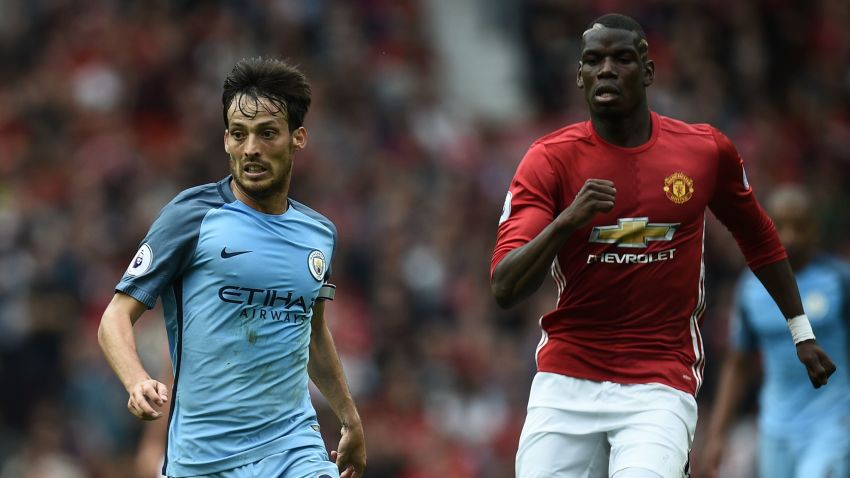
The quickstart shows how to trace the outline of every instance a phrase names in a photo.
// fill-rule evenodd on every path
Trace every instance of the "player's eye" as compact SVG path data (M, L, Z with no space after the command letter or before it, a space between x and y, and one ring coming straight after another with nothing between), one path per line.
M265 139L272 139L277 135L277 131L273 130L264 130L262 133L262 137Z
M238 130L236 131L231 131L230 136L234 139L238 141L241 141L245 136L243 132Z
M598 57L594 56L588 56L582 59L582 63L591 66L595 65L599 62Z

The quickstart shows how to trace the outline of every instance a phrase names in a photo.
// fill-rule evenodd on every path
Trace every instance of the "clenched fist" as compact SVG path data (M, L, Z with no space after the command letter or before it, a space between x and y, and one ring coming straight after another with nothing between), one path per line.
M555 221L558 225L569 230L576 230L588 224L594 216L600 213L609 212L613 209L616 195L616 190L612 181L601 179L588 179L569 206L559 214Z

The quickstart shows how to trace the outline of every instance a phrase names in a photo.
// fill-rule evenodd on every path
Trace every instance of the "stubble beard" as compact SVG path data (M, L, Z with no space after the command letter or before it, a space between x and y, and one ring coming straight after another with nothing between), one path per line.
M230 173L237 186L242 192L251 197L259 199L264 199L275 195L283 190L286 177L285 174L278 174L274 175L270 178L257 182L243 180L239 162L231 158L230 165Z

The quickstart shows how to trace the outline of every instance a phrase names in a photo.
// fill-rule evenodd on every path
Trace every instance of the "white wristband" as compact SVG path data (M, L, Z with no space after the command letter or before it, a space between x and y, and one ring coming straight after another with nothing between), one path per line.
M816 339L806 314L802 314L787 320L788 325L795 345L806 340Z

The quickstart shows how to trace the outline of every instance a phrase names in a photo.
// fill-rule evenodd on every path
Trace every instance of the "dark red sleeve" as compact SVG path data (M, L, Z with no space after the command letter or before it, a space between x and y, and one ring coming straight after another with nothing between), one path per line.
M744 256L750 269L755 270L788 257L779 239L774 224L764 211L756 199L751 186L747 182L743 162L734 146L728 138L718 131L714 130L713 135L718 148L718 170L714 194L709 206L713 213L731 232Z
M559 213L557 195L559 193L558 178L547 156L545 145L537 143L530 148L519 165L510 186L499 222L497 238L491 261L491 275L500 261L511 251L527 243L537 236L555 217Z

